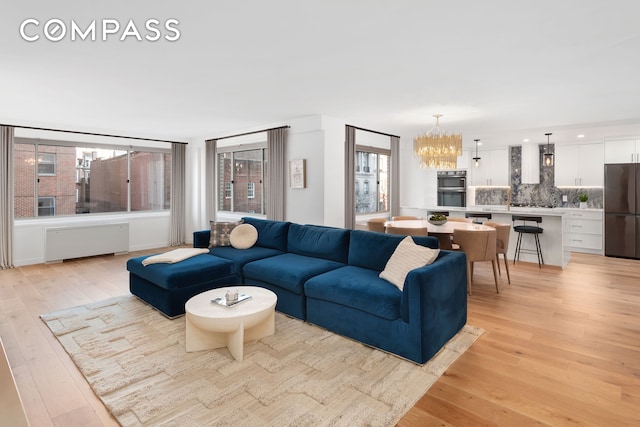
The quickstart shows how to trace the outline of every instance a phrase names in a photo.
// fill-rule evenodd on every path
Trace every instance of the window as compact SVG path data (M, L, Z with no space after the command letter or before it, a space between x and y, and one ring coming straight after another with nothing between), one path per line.
M356 151L355 204L356 214L389 212L390 169L390 150L383 149L372 147L367 147L357 146Z
M218 187L218 211L265 214L263 195L264 191L264 175L266 167L266 144L254 144L248 147L242 146L218 147L218 180L220 187Z
M38 175L55 175L56 171L56 155L52 153L38 153Z
M55 197L38 197L38 216L55 216L56 212L55 211L56 200Z
M94 213L168 210L170 204L171 176L170 172L171 154L169 149L139 148L71 142L15 138L15 183L14 190L15 218L29 218L43 216L63 216Z

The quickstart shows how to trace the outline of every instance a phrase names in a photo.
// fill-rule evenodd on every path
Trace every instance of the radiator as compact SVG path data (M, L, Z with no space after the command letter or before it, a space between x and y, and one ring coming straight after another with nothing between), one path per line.
M58 262L67 259L107 254L114 254L125 253L129 251L129 223L114 223L112 224L102 224L78 226L52 227L46 228L45 251L45 262Z

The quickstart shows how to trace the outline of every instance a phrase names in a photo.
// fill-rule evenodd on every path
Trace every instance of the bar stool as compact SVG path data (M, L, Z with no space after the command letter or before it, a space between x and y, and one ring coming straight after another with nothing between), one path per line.
M544 263L539 239L539 235L543 233L543 229L539 225L542 221L542 217L538 216L534 216L512 215L513 230L518 234L513 263L515 264L516 260L519 260L520 253L523 252L534 253L534 249L522 249L522 234L532 234L536 245L535 252L537 256L539 267ZM521 221L521 225L516 225L516 221ZM534 221L536 225L528 225Z

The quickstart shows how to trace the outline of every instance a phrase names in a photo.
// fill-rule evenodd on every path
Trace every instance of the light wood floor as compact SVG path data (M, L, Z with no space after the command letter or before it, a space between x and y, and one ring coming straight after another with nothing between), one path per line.
M623 260L591 255L574 254L566 270L521 263L511 267L512 284L508 287L503 269L500 294L496 295L489 263L476 264L474 294L469 300L469 323L487 331L446 373L399 423L400 427L436 425L491 425L514 426L537 425L577 425L622 426L640 425L640 261ZM94 394L71 360L38 316L53 311L128 293L127 259L145 252L124 255L96 257L56 264L29 266L0 272L0 332L31 426L112 426L117 424Z

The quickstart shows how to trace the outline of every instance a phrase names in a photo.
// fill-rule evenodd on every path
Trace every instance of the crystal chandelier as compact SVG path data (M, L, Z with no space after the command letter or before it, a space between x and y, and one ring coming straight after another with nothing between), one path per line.
M418 136L414 138L414 155L420 158L420 168L427 168L452 169L457 168L457 157L462 154L462 135L459 133L450 133L442 129L439 125L439 119L443 115L435 114L436 125L426 133Z

